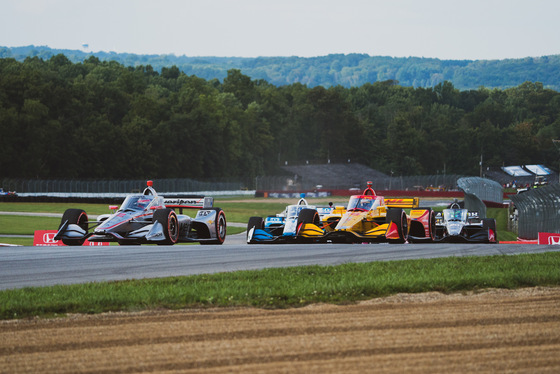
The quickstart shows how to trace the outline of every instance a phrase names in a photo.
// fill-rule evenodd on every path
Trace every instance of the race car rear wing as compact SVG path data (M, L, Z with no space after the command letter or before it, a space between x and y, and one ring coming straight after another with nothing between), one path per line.
M386 198L384 199L386 206L390 207L403 208L418 208L419 206L419 200L418 196L413 198Z
M191 209L205 209L213 207L213 197L174 197L172 198L164 198L164 205L169 208L175 208L184 209L182 208Z

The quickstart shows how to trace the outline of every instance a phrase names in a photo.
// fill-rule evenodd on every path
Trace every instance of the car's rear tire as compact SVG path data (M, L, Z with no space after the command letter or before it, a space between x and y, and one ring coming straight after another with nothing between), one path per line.
M165 209L160 209L155 211L153 215L153 222L159 222L163 227L163 231L165 239L162 241L158 242L158 244L163 245L172 245L176 243L178 239L179 233L179 228L178 219L176 213L171 209L167 208Z
M225 214L222 209L218 208L210 208L216 211L216 218L214 222L216 234L216 239L207 241L200 242L201 245L212 244L216 244L220 245L224 243L226 237L227 231L227 223L226 219Z
M75 224L87 232L88 230L88 219L87 215L84 210L78 209L67 209L63 214L59 228L68 220L68 224ZM78 239L62 239L63 243L68 246L81 246L85 241L85 237Z
M431 209L433 208L424 208L429 212L428 229L429 237L432 242L435 240L436 234L436 223L435 212Z
M430 209L430 227L429 229L431 240L434 241L436 237L436 215L434 211Z
M394 222L397 226L398 233L399 235L399 239L388 239L389 243L397 244L404 243L406 238L408 234L408 223L406 214L402 208L388 208L386 216L386 223Z

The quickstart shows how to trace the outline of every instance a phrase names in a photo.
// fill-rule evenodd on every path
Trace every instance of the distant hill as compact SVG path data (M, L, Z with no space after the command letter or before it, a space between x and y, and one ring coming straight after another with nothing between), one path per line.
M214 79L223 80L230 69L239 69L244 74L256 80L261 79L278 86L300 83L309 87L320 86L328 87L338 85L346 87L353 87L378 81L396 80L401 86L424 87L433 87L444 81L451 81L455 88L462 90L476 89L482 86L489 88L506 88L515 87L527 81L540 82L546 87L560 92L560 55L499 60L444 60L417 57L399 58L376 56L371 56L364 54L333 54L325 56L308 58L298 57L263 57L253 58L231 57L193 57L169 55L140 55L127 53L101 52L88 53L80 50L64 50L34 45L22 47L0 47L0 58L13 58L21 62L28 57L37 57L47 60L58 54L63 54L74 63L80 62L92 55L103 61L114 60L123 65L132 67L150 65L157 71L174 65L187 74L210 80Z

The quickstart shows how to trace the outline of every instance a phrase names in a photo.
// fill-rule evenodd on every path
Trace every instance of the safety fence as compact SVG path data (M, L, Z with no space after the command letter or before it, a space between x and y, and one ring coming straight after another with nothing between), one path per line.
M146 186L147 180L43 180L33 179L29 180L19 179L6 179L2 180L2 186L5 191L14 191L20 194L57 193L106 194L106 193L117 194L127 194L142 191ZM241 191L251 189L253 182L250 180L231 180L227 181L215 179L203 181L185 178L181 179L153 179L155 189L159 192L164 193L169 192L173 193L203 191Z
M335 190L364 189L368 180L373 183L372 187L377 190L399 190L422 191L426 190L443 191L457 190L457 180L462 176L456 175L403 176L396 176L392 177L386 176L373 176L365 174L359 175L348 175L342 174L336 177L332 176L316 177L312 178L308 176L304 178L300 176L264 176L256 178L255 189L261 191L293 191L322 189L327 190Z
M168 179L153 179L155 189L161 193L194 193L206 191L276 191L293 192L323 190L343 190L357 191L365 189L367 181L371 181L375 190L385 191L389 190L410 191L458 191L459 189L477 196L482 200L497 202L503 202L501 185L490 180L476 177L463 177L458 175L400 176L396 177L363 175L341 175L337 178L331 176L322 180L318 178L307 178L292 176L260 176L253 178L193 180L188 178ZM122 195L142 191L146 184L146 180L64 180L14 179L4 178L1 185L5 191L16 191L19 195L58 194L79 194L90 195L117 194Z
M555 184L529 190L520 194L510 196L514 206L511 215L511 226L514 231L517 227L517 233L519 238L530 240L538 239L538 232L560 233L560 185Z
M336 190L364 189L368 181L372 181L374 189L380 190L425 191L423 190L446 191L457 190L457 180L462 176L456 175L446 175L383 177L364 174L348 175L341 174L337 176L330 176L313 178L292 176L258 176L254 178L223 179L217 178L201 181L187 178L171 179L153 179L156 190L163 193L173 193L207 191L238 191L248 190L271 191L312 191L318 188ZM146 184L146 180L78 180L72 179L64 180L16 179L4 178L0 186L6 191L14 191L20 194L61 193L101 194L110 193L125 194L142 190Z

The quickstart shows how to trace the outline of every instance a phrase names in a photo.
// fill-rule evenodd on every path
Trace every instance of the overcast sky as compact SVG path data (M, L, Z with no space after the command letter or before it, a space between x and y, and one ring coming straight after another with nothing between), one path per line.
M322 56L334 53L365 53L373 56L416 57L433 57L443 59L499 59L560 54L560 0L339 0L86 0L0 0L0 45L9 47L31 45L65 49L85 49L82 45L88 44L87 51L126 52L140 54L169 54L193 56L299 56L303 57Z

